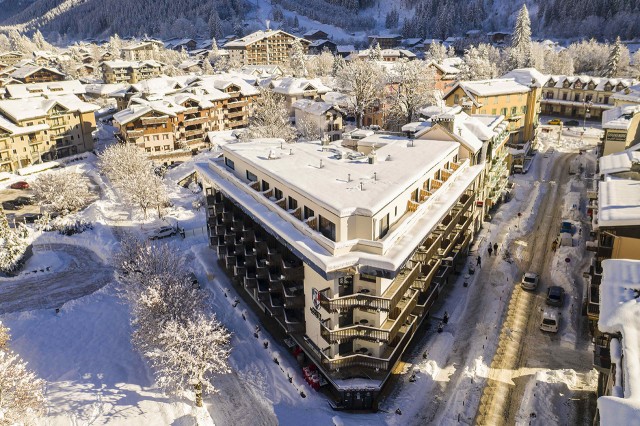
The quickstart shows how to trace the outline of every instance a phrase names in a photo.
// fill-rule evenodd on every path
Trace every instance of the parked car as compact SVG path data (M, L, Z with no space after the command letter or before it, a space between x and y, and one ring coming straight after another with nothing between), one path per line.
M565 126L579 126L580 124L578 120L568 120L564 122Z
M526 272L523 276L522 280L521 281L521 287L526 290L535 290L537 287L539 281L539 277L538 274L531 272Z
M563 221L561 224L560 234L561 233L568 233L572 235L575 233L575 227L572 223L567 221Z
M16 203L12 201L6 201L2 203L2 206L4 210L18 210L22 209L22 205Z
M165 238L172 236L176 234L176 229L170 226L165 226L159 228L152 233L149 237L149 239L153 240Z
M562 121L561 120L556 118L557 119L552 119L548 121L548 124L551 125L562 125Z
M35 200L33 197L21 196L16 198L12 201L16 204L25 205L30 205L34 204Z
M562 307L564 300L564 295L565 293L563 288L559 286L552 286L547 289L546 304L552 306Z
M559 319L558 315L554 312L546 309L543 313L540 329L548 332L557 333L559 328Z
M29 189L29 185L27 182L23 181L18 181L20 182L16 182L11 185L10 188L15 189Z

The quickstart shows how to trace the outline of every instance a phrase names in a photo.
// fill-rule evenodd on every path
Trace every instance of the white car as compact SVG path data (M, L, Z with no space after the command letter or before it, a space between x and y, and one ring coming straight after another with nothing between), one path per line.
M523 275L523 277L521 283L521 287L526 290L535 290L537 287L539 281L539 277L538 274L532 272L528 272Z
M543 313L542 320L539 328L543 331L554 333L557 333L559 328L559 319L558 315L554 312L546 309Z
M160 228L159 228L152 233L149 237L150 240L153 240L165 238L175 235L177 232L175 228L169 226L165 226Z

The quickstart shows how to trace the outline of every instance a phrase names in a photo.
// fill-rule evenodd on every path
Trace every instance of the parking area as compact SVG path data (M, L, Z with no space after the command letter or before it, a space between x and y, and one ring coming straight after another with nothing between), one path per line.
M0 204L8 218L10 225L13 226L15 222L22 222L25 220L25 216L36 214L40 214L40 206L36 204L23 204L17 211L16 209L4 208L7 206L6 202L13 202L20 197L33 197L33 193L30 189L24 190L7 188L7 189L0 190Z

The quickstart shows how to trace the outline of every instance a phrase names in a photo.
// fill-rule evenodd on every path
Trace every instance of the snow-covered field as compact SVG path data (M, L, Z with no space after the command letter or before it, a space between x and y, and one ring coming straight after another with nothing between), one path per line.
M595 376L569 368L559 368L543 363L512 370L492 369L492 360L503 339L524 330L502 328L501 324L509 315L509 299L520 272L517 266L527 252L527 236L534 232L535 214L551 185L551 164L566 151L574 152L592 141L580 142L579 137L564 136L559 141L550 135L541 141L540 153L553 149L553 153L537 156L528 174L515 176L516 187L513 200L501 207L479 235L472 250L483 256L482 268L472 275L465 271L456 282L452 282L431 323L401 367L402 374L395 378L380 406L384 411L374 414L354 414L332 411L324 397L308 387L294 358L263 330L254 338L257 317L242 301L234 306L237 295L215 260L215 255L206 242L203 211L195 211L191 204L202 196L170 182L189 174L193 166L188 162L171 171L167 178L173 205L164 221L153 219L144 221L140 212L123 204L116 190L96 173L94 156L83 161L79 166L100 188L100 199L76 216L94 224L94 229L69 237L48 233L34 235L37 249L22 274L9 281L25 282L38 276L45 289L31 288L23 294L22 307L17 300L0 318L12 330L14 348L42 378L47 380L48 413L42 425L94 424L167 424L182 425L203 424L236 425L277 424L444 424L471 423L475 418L487 380L509 383L527 377L521 402L517 402L516 424L527 424L536 412L535 424L561 424L572 404L566 402L574 390L591 390ZM112 275L96 289L89 286L86 294L71 291L71 287L82 288L87 276L65 277L65 286L57 286L55 278L71 270L89 252L97 270L108 270L119 241L125 231L145 235L151 228L168 222L188 229L187 238L173 237L165 241L186 257L187 263L210 294L209 305L220 321L233 332L231 362L233 373L217 378L219 393L205 397L205 411L195 411L191 400L165 396L156 386L144 359L130 344L129 307L115 296ZM588 347L580 344L579 300L570 292L582 270L566 267L564 258L574 258L577 267L583 256L585 230L575 234L573 247L560 247L549 266L555 284L565 287L572 299L565 304L566 318L572 319L561 326L559 347L580 348L588 354ZM562 214L583 230L584 206L578 195L584 188L577 177L564 187ZM435 333L433 329L446 310L452 316L443 333ZM486 253L488 242L500 244L499 255L490 257ZM50 291L52 299L33 303L35 293ZM579 159L588 172L593 160L586 155ZM514 262L503 260L502 253L509 246ZM78 249L62 250L54 243ZM546 335L538 341L548 345ZM408 382L413 373L417 381Z

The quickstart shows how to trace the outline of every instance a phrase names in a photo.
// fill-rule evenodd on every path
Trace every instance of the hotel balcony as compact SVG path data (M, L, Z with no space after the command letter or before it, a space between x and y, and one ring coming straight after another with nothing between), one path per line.
M162 116L164 117L142 117L141 120L141 124L144 126L156 125L160 125L168 123L170 117L166 116Z

